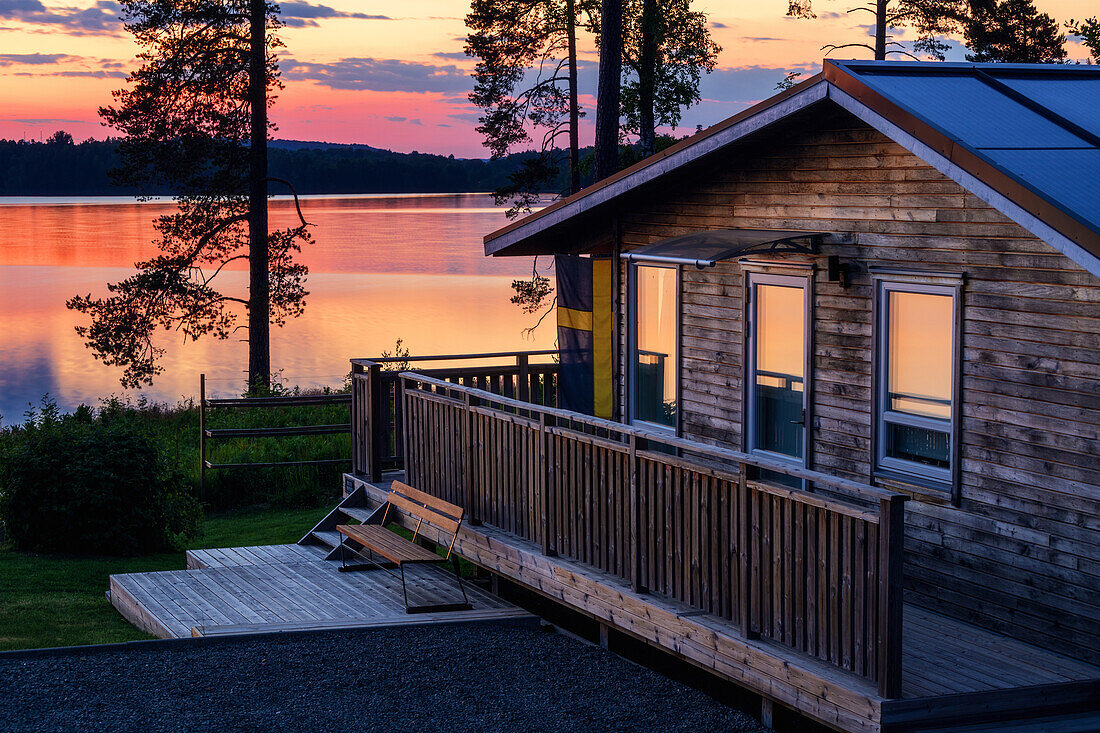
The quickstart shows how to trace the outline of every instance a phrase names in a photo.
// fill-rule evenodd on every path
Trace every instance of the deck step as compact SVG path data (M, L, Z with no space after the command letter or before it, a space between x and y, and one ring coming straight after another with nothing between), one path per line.
M373 512L363 507L341 506L338 509L345 515L352 518L361 523L367 521Z
M324 544L331 548L337 548L341 542L341 537L340 533L334 530L315 530L311 532L311 536L315 538Z
M320 543L334 550L340 545L340 538L334 528L340 524L350 524L343 519L350 517L361 523L369 517L372 511L369 507L366 492L361 486L348 494L307 533L299 540L298 544L307 545ZM331 559L334 553L330 552L325 559Z

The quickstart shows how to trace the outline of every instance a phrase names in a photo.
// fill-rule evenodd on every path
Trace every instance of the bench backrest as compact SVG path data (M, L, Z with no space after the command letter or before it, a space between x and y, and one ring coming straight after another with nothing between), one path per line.
M464 515L464 509L398 481L394 481L387 499L390 505L418 519L414 537L418 532L420 523L425 521L453 535L457 534ZM384 525L388 517L388 507L383 519Z

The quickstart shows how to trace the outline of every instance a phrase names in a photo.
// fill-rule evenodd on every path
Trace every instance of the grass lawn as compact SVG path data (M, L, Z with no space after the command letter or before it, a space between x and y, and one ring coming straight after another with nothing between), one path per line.
M0 546L0 650L106 643L153 638L127 623L105 598L108 576L112 574L178 569L186 567L183 552L125 558L58 556L21 553ZM328 511L323 509L277 510L208 517L203 524L203 534L191 543L191 548L204 548L292 543L296 541Z

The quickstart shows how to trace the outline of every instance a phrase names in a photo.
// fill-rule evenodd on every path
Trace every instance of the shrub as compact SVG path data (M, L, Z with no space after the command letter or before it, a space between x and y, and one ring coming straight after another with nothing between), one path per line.
M79 410L63 417L48 407L31 416L24 426L7 430L0 441L0 514L8 539L16 549L79 554L108 554L127 555L178 548L184 539L196 533L200 513L198 504L188 492L179 470L140 423L106 411Z

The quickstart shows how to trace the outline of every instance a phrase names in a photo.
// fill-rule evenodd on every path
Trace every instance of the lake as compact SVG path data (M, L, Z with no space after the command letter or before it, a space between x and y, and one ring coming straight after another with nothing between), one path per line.
M532 258L485 258L481 237L508 222L486 193L453 195L304 196L302 208L316 241L299 257L310 269L305 316L272 330L272 364L283 384L307 387L342 384L350 358L375 356L401 338L413 354L464 353L552 348L555 337L552 319L547 319L531 339L522 332L536 321L509 302L511 280L531 274ZM21 421L25 410L48 393L65 410L114 394L171 402L197 395L199 373L207 373L209 389L216 396L238 395L244 388L247 346L240 340L188 342L165 335L164 372L149 389L125 391L118 382L121 371L97 362L73 329L86 318L65 308L66 299L77 294L106 294L106 285L130 275L134 262L155 255L153 218L174 209L169 202L136 202L131 198L100 197L94 198L0 198L0 213L6 221L0 236L0 414L5 425ZM221 274L223 292L244 296L247 283L246 262ZM291 200L273 199L270 225L283 228L295 222Z

